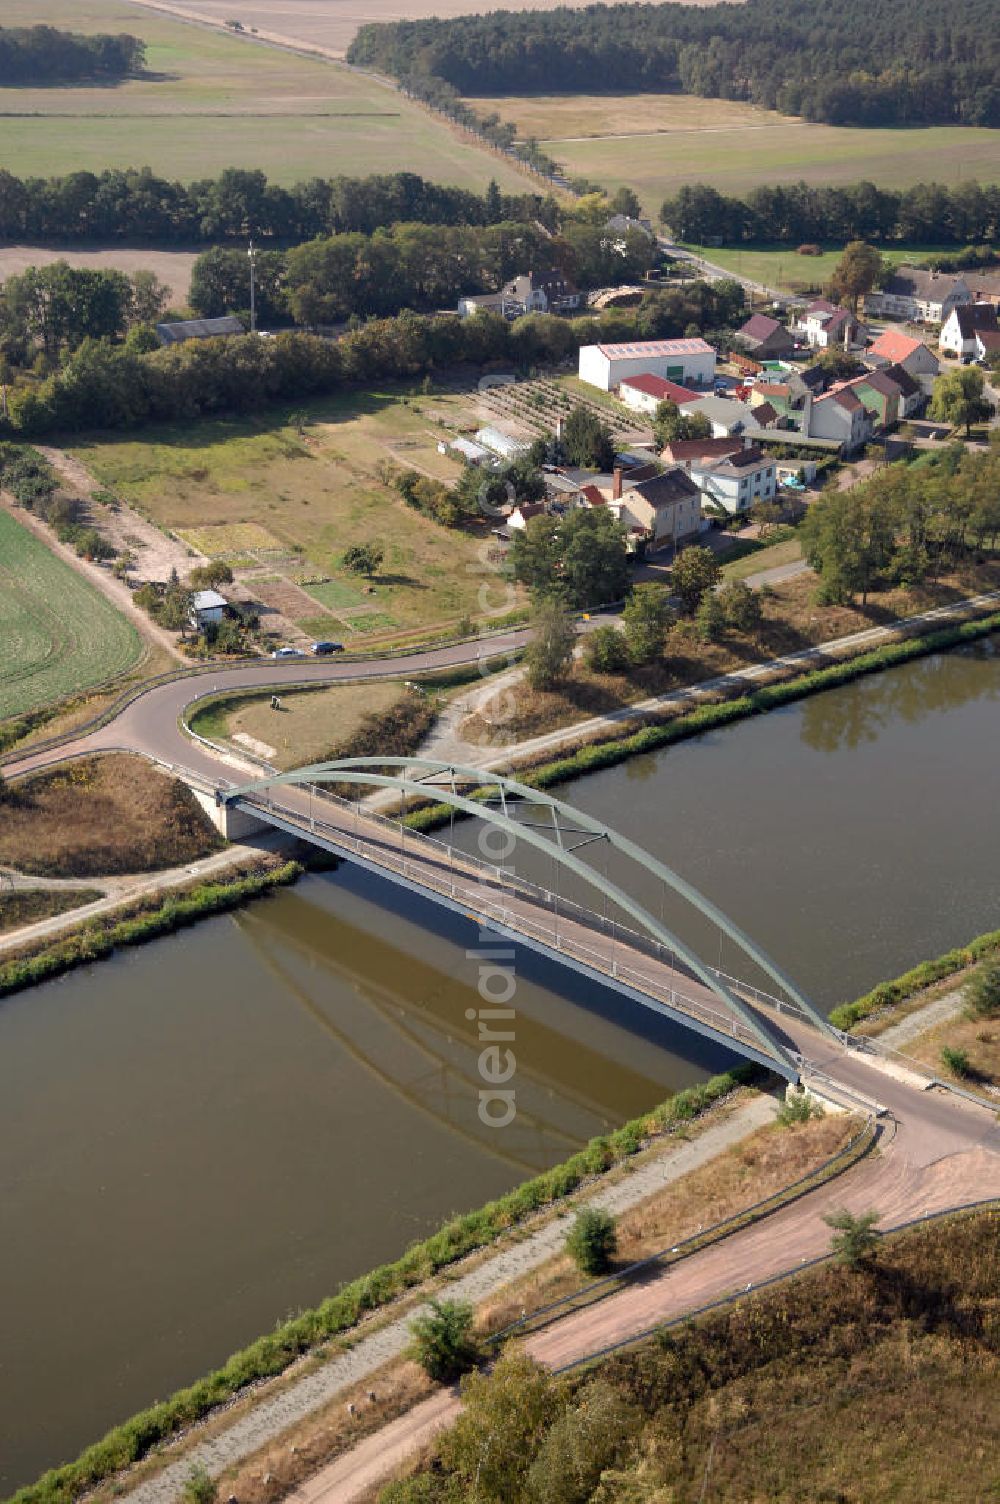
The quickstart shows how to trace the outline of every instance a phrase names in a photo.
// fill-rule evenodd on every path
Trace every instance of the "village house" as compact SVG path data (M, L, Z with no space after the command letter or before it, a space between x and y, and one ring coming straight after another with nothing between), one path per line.
M660 457L665 464L679 466L689 473L693 464L707 463L736 454L746 447L747 441L738 436L696 438L685 440L674 440L662 449Z
M847 383L847 387L858 396L871 416L874 429L887 430L895 426L899 419L900 389L884 370L874 370Z
M914 377L900 363L880 368L885 376L889 377L899 390L899 417L903 419L919 414L926 407L928 395L918 380Z
M751 406L731 399L708 395L678 405L681 413L687 416L699 413L709 421L713 437L725 437L739 432L755 423Z
M225 597L213 589L207 589L194 592L191 597L189 616L191 626L196 630L201 631L208 625L216 625L224 619L228 611L228 603Z
M972 301L976 303L990 303L1000 308L1000 269L987 270L972 269L962 274L971 291Z
M528 313L560 313L569 312L579 308L585 296L566 278L559 272L551 272L541 275L533 273L523 274L506 283L502 291L505 317L512 318Z
M849 311L825 299L818 299L807 307L797 326L798 330L811 348L824 349L834 347L849 348L863 343L867 333Z
M579 351L578 375L581 380L604 391L619 389L622 382L641 374L651 374L694 388L711 387L714 381L717 352L704 339L694 337L671 340L639 341L582 346Z
M917 267L899 266L883 289L870 292L865 299L865 311L870 315L938 324L943 323L954 308L972 302L972 293L964 277Z
M752 315L736 333L736 337L748 354L758 360L777 359L792 353L795 347L795 338L780 321L762 313Z
M655 241L655 232L651 221L646 218L637 218L616 212L605 224L605 230L612 235L624 236L631 232L643 233L650 241Z
M696 536L701 529L701 491L683 469L675 467L626 488L610 505L632 537L641 537L649 553L669 547L676 548L678 544Z
M773 501L777 493L777 468L774 459L765 455L757 446L748 446L729 456L692 462L688 470L692 480L699 488L711 511L721 507L730 514L746 512L759 502Z
M698 393L659 376L643 373L622 381L619 386L618 395L622 403L633 410L653 415L662 402L671 401L679 407L682 402L696 400Z
M805 437L830 440L839 444L842 453L849 455L860 449L870 439L872 431L871 419L860 397L847 386L841 386L815 398L809 396L804 404L801 431Z
M923 341L896 330L890 330L878 335L864 355L864 363L874 368L897 364L902 365L911 376L919 381L931 381L939 374L940 366L937 356Z
M515 506L507 517L505 525L510 530L519 531L525 529L530 521L534 518L545 514L547 509L544 502L536 502L534 503L521 503Z
M939 338L939 348L945 353L967 361L977 358L977 336L980 331L996 333L998 329L997 310L991 303L971 303L954 308L943 323Z
M976 351L975 358L981 362L992 362L1000 358L1000 330L978 329L976 333Z

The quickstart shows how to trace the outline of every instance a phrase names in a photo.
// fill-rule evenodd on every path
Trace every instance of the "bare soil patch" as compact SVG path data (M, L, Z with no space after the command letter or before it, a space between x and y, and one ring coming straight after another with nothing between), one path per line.
M170 303L175 309L187 308L192 267L199 252L118 247L82 250L75 247L15 245L0 248L0 282L33 266L41 267L63 259L74 267L89 269L115 269L131 274L139 270L151 270L170 290Z
M0 863L26 874L59 877L97 876L152 871L192 862L221 849L224 844L186 786L137 757L121 753L79 760L55 772L19 782L13 786L14 800L5 804L0 830Z

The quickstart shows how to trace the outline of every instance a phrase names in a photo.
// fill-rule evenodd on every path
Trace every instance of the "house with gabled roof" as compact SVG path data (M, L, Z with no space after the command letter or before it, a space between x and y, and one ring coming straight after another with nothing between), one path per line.
M612 506L633 537L639 529L647 551L651 552L676 545L698 535L701 527L701 491L685 471L676 465L625 490L612 502Z
M972 293L964 276L917 267L902 265L896 269L883 288L868 293L865 298L865 311L869 315L942 324L954 308L972 302Z
M848 310L833 303L820 297L807 307L797 326L798 331L811 347L821 349L836 347L849 348L862 343L867 336L863 327Z
M924 378L933 379L939 373L940 365L938 358L924 341L897 330L887 330L876 338L864 355L864 362L872 367L884 367L891 364L900 364L916 379Z
M755 313L736 332L736 336L745 350L757 360L777 358L791 354L795 347L795 339L786 327L777 319L761 313Z
M854 453L870 439L872 432L872 419L858 394L844 384L815 398L808 396L803 409L802 432L804 436L836 441L844 454Z
M896 363L879 369L892 380L900 391L899 408L899 416L904 419L919 413L926 405L928 395L918 380L908 372L903 365Z
M977 335L978 331L996 332L999 328L996 308L992 303L969 303L953 309L942 326L939 338L939 348L947 354L964 359L974 359L977 355Z
M678 406L683 402L699 397L697 392L654 374L641 373L621 381L618 391L619 399L631 409L653 415L662 402L671 401Z
M690 467L691 478L700 489L706 502L731 514L748 511L758 503L773 500L777 492L777 466L773 457L765 455L759 447L751 445L731 455L692 463Z

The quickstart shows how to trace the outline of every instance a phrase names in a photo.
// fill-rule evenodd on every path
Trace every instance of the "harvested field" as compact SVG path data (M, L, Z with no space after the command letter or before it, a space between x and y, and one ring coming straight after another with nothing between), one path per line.
M92 877L152 871L191 862L221 849L224 844L186 786L140 759L124 754L110 754L73 762L63 769L16 783L13 801L6 803L0 830L0 864L26 874L53 877Z
M105 682L127 670L141 656L142 644L136 631L82 575L62 561L10 513L0 510L0 642L4 646L0 664L0 720L35 710Z
M96 270L115 269L131 274L140 270L152 271L170 290L170 305L179 310L187 306L192 267L199 251L112 248L88 250L70 248L15 245L0 248L0 283L32 266L44 266L60 260L66 260L71 266Z
M493 175L503 187L521 192L528 179L499 156L478 147L388 85L338 63L258 43L212 27L195 25L119 0L47 0L45 21L82 32L131 32L147 42L147 75L112 87L6 88L3 92L4 127L0 150L0 165L24 176L146 165L172 179L191 181L231 166L262 169L275 181L287 183L319 176L410 170L434 180L482 191ZM29 25L40 19L34 0L5 0L3 25Z

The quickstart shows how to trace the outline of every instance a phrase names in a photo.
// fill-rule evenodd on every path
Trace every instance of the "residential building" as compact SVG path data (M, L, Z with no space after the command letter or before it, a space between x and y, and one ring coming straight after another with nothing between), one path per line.
M942 324L954 308L974 301L965 276L934 271L924 268L900 266L882 289L871 292L865 297L865 310L868 315Z
M765 455L757 446L748 446L731 455L692 463L689 471L691 478L700 489L711 511L721 507L731 514L747 511L759 502L774 500L777 493L777 467L775 459Z
M741 432L745 428L754 425L755 420L750 406L735 400L708 395L679 405L681 412L686 415L701 414L710 422L713 437L724 437Z
M683 402L697 399L698 393L659 376L643 373L621 381L618 391L619 399L632 410L654 415L661 402L671 401L678 406Z
M842 385L816 398L808 397L803 407L802 432L807 437L831 440L839 444L843 453L850 454L863 447L871 436L872 428L870 417L858 394Z
M795 338L780 321L762 313L752 315L735 334L746 351L757 360L782 357L791 353L795 347Z
M224 316L215 318L186 320L156 324L155 331L162 347L194 339L212 338L244 335L246 331L240 319L233 316Z
M1000 330L979 329L976 333L976 353L975 358L979 361L992 361L1000 357Z
M846 383L847 388L857 395L871 416L874 429L891 429L898 421L901 392L899 386L882 370L877 369Z
M693 464L708 463L739 453L746 446L746 441L740 436L676 440L666 445L661 452L660 458L665 464L679 466L689 472Z
M912 377L932 379L939 375L940 365L937 356L923 341L896 330L888 330L878 336L865 353L864 360L873 367L884 367L891 364L901 364Z
M515 317L528 313L560 313L572 311L579 308L585 296L559 272L551 272L541 275L533 273L523 274L509 281L502 289L505 317Z
M523 530L532 519L546 513L545 503L541 502L534 503L521 503L515 506L507 518L505 524L508 530Z
M656 340L582 346L579 352L579 379L605 391L617 389L623 381L641 374L653 374L678 383L699 388L711 386L715 378L716 351L701 338L685 338L673 340Z
M866 336L863 328L848 310L821 298L809 305L799 322L797 328L811 348L849 347L861 344Z
M900 363L880 368L884 374L892 380L900 391L899 406L899 416L904 419L920 413L926 405L927 393L917 379Z
M606 223L605 228L610 234L623 236L631 232L638 232L643 234L651 241L655 241L655 234L652 223L648 218L636 218L616 212Z
M681 467L674 467L624 490L610 505L633 537L640 533L649 552L676 545L697 535L701 527L701 491Z
M219 624L228 612L228 602L218 591L207 589L192 593L189 616L192 627L199 631L209 624Z
M952 309L942 326L939 338L939 349L955 357L969 360L977 358L977 335L979 331L994 332L998 331L997 309L993 304L984 302L962 305Z
M981 270L973 269L964 272L963 276L971 291L973 301L991 303L996 307L1000 307L1000 270Z
M481 312L492 312L504 317L504 298L502 293L493 293L463 296L458 299L457 310L460 317L464 318L469 317Z

